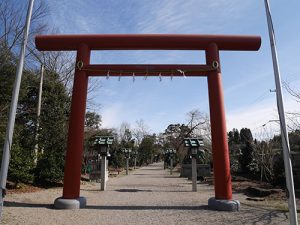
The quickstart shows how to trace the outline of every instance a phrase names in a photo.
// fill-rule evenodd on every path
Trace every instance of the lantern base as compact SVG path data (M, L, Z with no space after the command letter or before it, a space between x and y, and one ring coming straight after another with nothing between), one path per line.
M76 199L65 199L61 197L56 199L55 198L54 204L54 208L57 209L76 209L85 208L87 202L85 197L80 197Z
M213 197L208 200L208 204L209 208L221 211L233 211L231 212L239 211L240 209L240 202L237 200L220 200L216 199Z

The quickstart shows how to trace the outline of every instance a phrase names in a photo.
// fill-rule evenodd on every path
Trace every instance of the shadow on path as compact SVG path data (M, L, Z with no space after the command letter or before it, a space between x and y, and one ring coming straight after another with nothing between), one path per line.
M207 205L199 206L104 206L92 205L88 205L87 204L86 209L90 209L109 210L210 210L208 206Z
M117 189L115 190L111 190L109 191L124 192L166 192L166 193L170 192L170 193L174 192L179 193L189 193L193 191L189 190L191 191L181 190L157 190L153 189L155 190L139 189ZM80 189L81 191L94 192L104 192L99 189Z
M288 219L288 212L284 213L277 210L270 210L259 207L255 207L251 206L251 208L245 209L243 209L244 214L243 218L238 217L230 221L231 223L236 224L250 224L254 225L269 224L278 224L285 223ZM255 208L259 208L260 210L256 214L252 211L256 209Z
M121 192L152 192L152 190L148 190L134 189L118 189L114 191Z
M151 167L149 168L140 168L140 170L147 170L152 171L159 170L163 170L163 168L159 167Z
M199 206L120 206L94 205L88 205L83 209L88 209L109 210L210 210L208 206L207 205ZM43 204L31 203L15 202L5 201L3 206L10 207L14 207L35 208L40 208L55 209L52 204Z
M42 208L53 209L53 204L46 204L30 203L19 202L11 201L4 201L4 206L7 207L18 207L35 208Z

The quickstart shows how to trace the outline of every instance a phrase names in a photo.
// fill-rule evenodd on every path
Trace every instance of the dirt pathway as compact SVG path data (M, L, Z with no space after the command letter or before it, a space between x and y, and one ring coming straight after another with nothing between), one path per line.
M157 163L149 166L140 168L129 175L109 179L107 186L107 191L103 192L99 191L100 187L100 183L88 183L81 186L81 195L87 197L87 208L78 210L56 210L52 208L52 204L55 198L61 196L62 192L61 188L52 189L40 191L34 193L14 194L6 197L2 224L48 224L61 224L80 225L84 224L123 225L140 225L165 224L170 225L181 224L185 225L198 224L288 224L287 213L283 213L275 210L267 209L261 206L251 206L246 203L245 196L241 194L234 194L234 199L239 199L242 203L240 212L221 212L210 210L207 206L207 199L214 196L214 191L212 186L201 184L198 185L198 192L191 192L191 182L184 178L180 178L178 173L169 176L168 171L163 171L163 163Z

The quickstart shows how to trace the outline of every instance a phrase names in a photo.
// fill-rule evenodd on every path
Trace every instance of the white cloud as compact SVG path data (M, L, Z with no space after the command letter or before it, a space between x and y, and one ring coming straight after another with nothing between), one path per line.
M103 125L102 123L103 128L114 128L118 127L124 122L131 124L131 125L135 123L136 120L141 119L139 111L141 111L136 107L132 107L132 105L127 102L125 103L118 101L117 102L113 102L105 104L103 104L103 109L100 113L102 116Z
M121 119L120 121L124 106L123 105L123 104L116 102L118 103L113 103L103 107L103 111L101 112L103 124L101 125L105 128L117 127L118 126L121 124L122 120Z
M231 130L234 128L240 129L243 128L249 128L252 130L253 134L257 133L261 133L262 129L267 129L272 132L278 133L279 129L278 123L274 122L275 123L268 123L268 121L273 120L278 120L278 113L277 109L276 100L269 98L262 102L235 110L227 113L227 131ZM299 111L299 104L291 98L287 98L284 104L285 112ZM264 124L267 124L267 126L263 127Z
M151 5L147 4L144 5L144 9L141 9L138 17L140 19L137 25L137 30L141 33L205 33L209 32L215 33L223 31L225 27L230 26L230 23L235 22L243 15L243 9L246 9L249 4L254 4L250 2L252 1L244 2L241 5L239 0L234 0L230 1L224 0L213 1L203 0L186 1L180 0L182 1L167 1L157 2ZM227 23L223 20L228 17Z
M278 119L276 108L274 100L269 99L254 105L241 108L238 109L228 113L227 116L227 128L228 130L232 130L234 128L240 129L244 127L250 128L253 129L259 126L261 126L269 120L274 119Z

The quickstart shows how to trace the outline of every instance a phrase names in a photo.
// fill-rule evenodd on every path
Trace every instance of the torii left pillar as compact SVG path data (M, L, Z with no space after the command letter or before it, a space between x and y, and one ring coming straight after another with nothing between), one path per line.
M83 147L84 124L86 104L88 83L88 76L86 72L79 69L81 65L77 65L75 71L71 107L71 112L69 124L68 138L66 158L65 162L64 179L63 196L56 199L54 203L54 207L60 209L65 209L82 208L86 206L86 200L84 197L80 197L80 189L81 171L82 161ZM90 60L90 51L89 47L85 44L80 44L80 45L77 51L77 56L76 63L80 62L83 66L89 64Z

